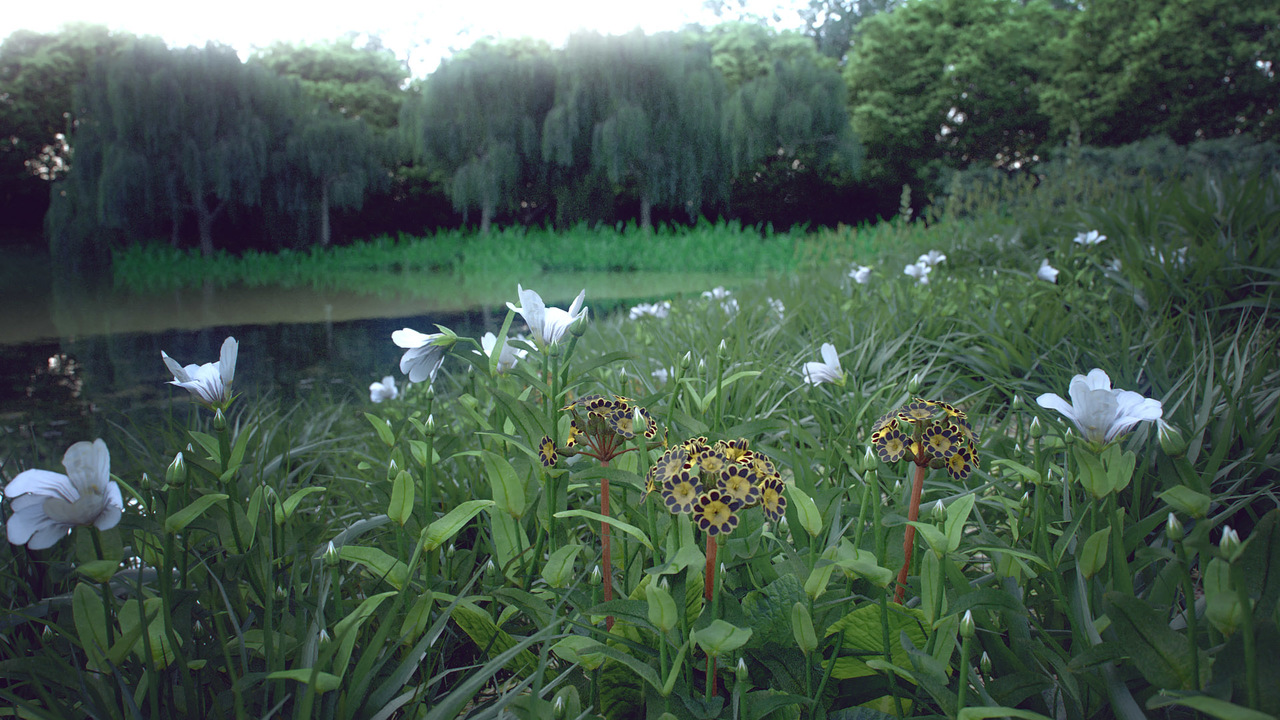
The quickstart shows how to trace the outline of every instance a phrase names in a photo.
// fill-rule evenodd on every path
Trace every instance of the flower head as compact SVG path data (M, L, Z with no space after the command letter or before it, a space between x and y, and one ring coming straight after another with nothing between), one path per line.
M906 265L903 273L916 279L918 284L928 284L929 281L928 276L932 269L931 265L922 262Z
M102 531L117 526L123 511L123 501L118 484L110 479L109 452L104 442L100 439L91 442L77 442L64 453L63 464L67 471L66 475L45 470L33 469L22 472L4 487L4 495L10 499L11 514L6 524L8 539L12 544L26 544L32 550L46 549L66 535L72 527L93 525Z
M845 380L845 376L840 363L839 356L833 345L829 343L824 343L820 350L823 360L819 362L805 362L802 368L802 375L805 382L811 385L816 385L827 382L843 386Z
M1038 279L1044 280L1052 283L1056 283L1056 279L1059 273L1059 271L1051 266L1047 259L1042 259L1042 262L1036 274Z
M232 399L232 383L234 376L238 351L238 344L234 337L228 337L222 345L218 361L201 365L192 364L183 367L162 351L162 359L175 378L169 383L187 389L197 401L211 408L225 408Z
M699 495L699 484L696 479L696 475L691 474L689 470L682 469L663 483L661 489L662 498L669 511L673 514L685 514L693 511L694 503Z
M767 303L772 311L781 319L785 316L785 311L786 311L784 303L780 300L771 297L767 299Z
M384 377L381 381L372 383L369 387L371 401L375 403L380 403L386 400L393 400L398 397L399 391L395 384L394 377L389 375Z
M848 273L848 277L852 279L858 284L866 284L870 277L872 267L855 264Z
M402 372L409 377L410 382L417 383L425 380L429 383L433 382L444 360L446 352L453 339L445 333L424 334L409 328L405 328L392 333L392 340L399 347L406 349L399 366Z
M1162 415L1162 405L1160 401L1144 397L1136 392L1111 388L1111 380L1104 370L1095 368L1086 375L1075 375L1069 385L1070 403L1054 393L1041 394L1036 400L1040 406L1060 412L1072 422L1087 441L1099 445L1106 444L1127 433L1140 422L1158 420Z
M713 536L723 533L731 532L738 524L739 520L733 511L732 500L718 489L712 489L696 497L693 506L693 514L699 529Z
M502 374L512 370L517 362L525 357L528 351L511 345L508 338L503 344L497 365L497 373ZM480 342L486 356L491 356L497 343L496 334L487 331Z
M918 257L917 262L919 264L930 266L938 265L939 264L947 259L946 255L937 250L930 250L929 252Z
M1086 232L1080 232L1074 239L1074 243L1087 246L1096 245L1106 240L1106 236L1101 234L1097 230L1093 230Z
M761 494L761 502L763 513L770 522L779 522L784 515L787 502L783 495L785 484L780 478L770 477L763 480L759 486Z
M636 320L647 316L660 319L668 317L671 306L671 301L662 301L657 303L641 303L631 308L629 312L629 319Z
M721 308L727 314L734 315L739 309L737 299L732 297L732 293L722 286L718 286L709 291L705 291L701 294L704 299L720 301Z
M587 316L588 309L583 307L585 296L585 288L580 292L567 310L553 307L546 307L540 295L532 290L525 290L518 284L518 294L521 304L519 308L508 301L508 308L520 314L526 322L535 341L544 346L556 344L576 321Z

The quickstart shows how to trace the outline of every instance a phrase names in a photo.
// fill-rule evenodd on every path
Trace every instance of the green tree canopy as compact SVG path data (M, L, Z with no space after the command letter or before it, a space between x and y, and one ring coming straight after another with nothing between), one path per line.
M254 53L249 63L262 65L279 76L297 79L306 95L327 105L330 110L342 117L363 119L371 128L384 131L396 126L405 93L402 87L409 77L407 69L391 50L383 46L379 38L362 36L353 33L332 41L300 45L277 43Z
M448 193L458 211L480 210L482 231L486 231L497 213L546 202L539 181L544 177L541 133L543 120L554 99L555 73L549 47L539 42L526 40L501 43L482 41L465 52L444 61L424 82L419 96L406 105L401 125L416 156L445 174Z
M557 165L562 179L559 211L562 220L579 208L583 199L597 195L602 183L611 183L615 189L633 194L640 203L640 225L650 228L652 207L679 207L696 217L706 203L723 197L727 186L719 133L722 80L712 66L710 47L705 41L673 33L646 35L638 31L622 36L603 36L596 33L579 33L571 36L562 55L555 104L545 119L543 139L544 157Z
M1035 157L1048 139L1049 120L1040 112L1037 93L1047 71L1040 48L1059 33L1067 16L1041 0L917 0L867 20L844 70L854 130L868 147L867 169L871 180L890 186L927 181L943 166L964 167L973 162L993 166L1016 166Z
M1261 139L1277 137L1280 57L1280 6L1269 0L1096 0L1074 15L1069 32L1052 46L1058 58L1052 82L1041 89L1041 99L1058 137L1077 129L1083 142L1111 147L1162 133L1181 143L1247 132Z

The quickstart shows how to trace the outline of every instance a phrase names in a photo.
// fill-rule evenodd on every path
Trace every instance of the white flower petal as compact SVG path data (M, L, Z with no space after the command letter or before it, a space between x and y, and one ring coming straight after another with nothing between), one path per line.
M234 337L229 336L224 342L221 348L220 355L220 359L218 363L222 382L225 386L229 386L233 382L238 353L238 344Z
M123 511L122 507L109 502L101 513L93 523L96 528L101 531L109 530L118 524L122 516ZM116 482L111 484L116 487ZM117 487L116 494L119 492Z
M184 368L169 356L162 349L162 359L166 366L177 381L182 382L186 382L189 378Z
M11 498L16 498L29 493L45 496L58 496L72 502L78 497L79 493L68 477L64 474L38 469L30 469L21 473L6 485L4 489L4 496ZM16 508L16 501L10 505Z
M392 332L392 336L393 343L399 347L407 349L419 348L431 342L434 338L439 336L439 334L425 334L409 328L405 328Z
M89 488L95 487L102 491L110 480L110 461L109 452L103 440L98 439L92 442L82 441L74 444L64 453L63 463L70 481L80 494L84 494Z

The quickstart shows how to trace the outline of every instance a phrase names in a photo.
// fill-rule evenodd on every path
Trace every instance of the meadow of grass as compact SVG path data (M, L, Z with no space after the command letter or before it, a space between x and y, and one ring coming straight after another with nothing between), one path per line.
M1280 706L1280 498L1276 495L1280 325L1273 314L1280 262L1280 175L1179 178L1120 193L1072 180L1007 196L957 198L922 221L818 232L782 249L798 270L731 287L723 298L677 297L665 316L595 315L554 346L536 345L506 374L467 337L452 344L439 377L383 403L318 396L286 408L269 397L240 396L221 418L199 405L128 417L103 431L127 505L120 525L104 531L82 526L49 550L0 549L0 698L25 717L797 718L1000 717L1069 719L1161 716L1266 719ZM1035 400L1095 368L1106 370L1114 386L1161 401L1165 432L1144 421L1103 448ZM969 469L884 453L887 426L924 443L924 420L890 419L915 397L948 403L915 408L932 429L970 427L950 440L975 451ZM717 462L751 474L761 505L717 514L709 491L693 513L668 513L689 487L710 483ZM840 382L806 383L801 369L829 342L840 355ZM59 453L5 459L5 480L30 467L58 470ZM921 284L902 271L929 249L946 254ZM848 277L852 264L871 266L866 284ZM1058 272L1055 283L1036 277L1044 259ZM1087 246L1074 238L1094 229L1107 239ZM625 237L632 258L646 255L638 238ZM654 466L664 486L645 493ZM536 242L497 238L509 250ZM665 267L702 261L672 255ZM509 314L499 337L521 323Z

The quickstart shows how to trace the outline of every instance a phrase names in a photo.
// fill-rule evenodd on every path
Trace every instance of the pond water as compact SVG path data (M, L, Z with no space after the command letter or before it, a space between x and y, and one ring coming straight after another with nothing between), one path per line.
M336 397L367 398L368 384L389 374L399 377L398 362L403 351L390 342L390 333L405 326L431 333L437 323L471 338L500 328L506 313L505 300L516 300L516 279L479 286L474 282L424 279L425 293L382 294L295 288L207 288L139 295L112 288L109 282L60 281L49 277L46 262L7 262L0 283L0 465L14 446L33 441L55 447L102 432L104 423L123 423L131 410L185 401L186 392L165 384L172 378L161 361L162 350L183 364L212 362L226 336L235 335L240 345L236 382L237 392L271 393L287 401L322 384ZM595 319L640 300L697 292L733 280L704 274L595 274L536 275L527 283L553 305L565 307L584 286ZM512 330L524 329L517 317Z

